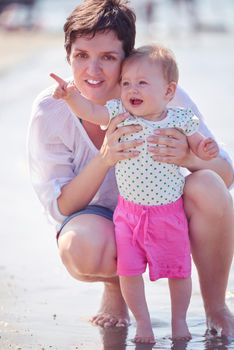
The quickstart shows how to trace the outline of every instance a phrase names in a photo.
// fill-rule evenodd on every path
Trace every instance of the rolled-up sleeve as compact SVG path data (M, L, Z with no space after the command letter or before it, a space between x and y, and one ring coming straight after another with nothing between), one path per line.
M176 92L176 94L172 101L170 102L170 106L173 107L178 107L188 108L192 110L194 114L198 117L200 121L199 130L202 134L208 137L212 137L213 138L218 142L213 134L206 124L203 116L199 110L197 106L182 88L178 86ZM220 146L220 156L224 159L226 160L233 166L232 160L228 153L224 148L224 144L219 144Z
M233 171L233 175L234 177L234 172L233 163L231 158L224 146L223 144L220 144L211 131L207 126L201 113L194 102L192 100L182 88L178 86L176 92L175 96L169 105L172 107L178 107L188 108L192 110L195 115L199 118L200 122L199 126L199 130L204 136L213 138L219 143L220 151L219 153L220 157L227 161L232 167ZM231 190L234 186L234 182L230 187Z
M57 199L61 193L61 188L70 181L74 176L73 150L74 130L75 126L69 109L63 101L54 100L48 93L47 95L39 96L33 105L32 114L28 135L28 157L30 174L33 186L48 216L56 222L61 223L66 217L60 213L57 202Z

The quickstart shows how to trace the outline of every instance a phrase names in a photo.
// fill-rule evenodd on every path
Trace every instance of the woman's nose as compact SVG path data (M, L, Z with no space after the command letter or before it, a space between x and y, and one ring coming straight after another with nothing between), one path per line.
M89 62L87 68L87 72L88 74L93 76L94 75L95 75L101 71L101 66L99 60L92 60L90 61Z

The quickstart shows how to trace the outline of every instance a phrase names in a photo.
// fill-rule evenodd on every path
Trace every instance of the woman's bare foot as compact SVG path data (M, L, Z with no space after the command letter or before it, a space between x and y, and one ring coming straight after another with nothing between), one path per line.
M137 321L137 329L136 334L133 340L131 340L135 343L136 343L155 344L156 342L152 329L151 324L149 324L145 321L144 320L142 321Z
M180 320L173 320L172 323L172 340L183 340L187 341L191 340L192 337L190 333L187 325L186 320L182 319Z
M127 307L120 290L119 282L116 280L112 283L104 283L104 289L101 306L99 311L97 315L96 315L90 320L92 324L106 328L107 327L127 327L130 321Z
M207 325L209 329L221 330L221 335L227 337L234 336L234 316L228 308L226 305L225 307L217 311L213 312L207 313Z

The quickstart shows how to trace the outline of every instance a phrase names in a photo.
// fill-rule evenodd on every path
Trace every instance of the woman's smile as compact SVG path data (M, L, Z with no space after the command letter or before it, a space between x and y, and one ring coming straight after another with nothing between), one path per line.
M85 80L89 86L95 88L99 87L103 84L104 80L98 80L89 79Z

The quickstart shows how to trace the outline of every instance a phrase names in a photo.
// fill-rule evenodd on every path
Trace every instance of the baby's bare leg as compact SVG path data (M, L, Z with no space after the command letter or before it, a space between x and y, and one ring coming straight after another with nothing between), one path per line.
M136 320L137 325L137 329L135 337L133 341L137 343L155 343L155 340L153 332L149 313L148 308L146 301L144 288L144 284L142 276L120 276L120 283L122 294L128 306L132 312Z
M172 327L172 340L187 340L191 339L191 335L188 328L186 321L186 315L190 300L191 294L191 277L184 279L169 279L169 284L171 299L171 309L172 317L171 321Z

